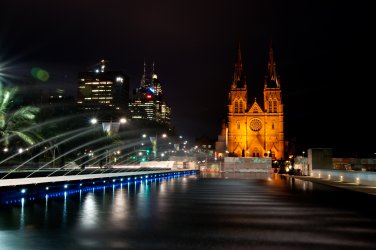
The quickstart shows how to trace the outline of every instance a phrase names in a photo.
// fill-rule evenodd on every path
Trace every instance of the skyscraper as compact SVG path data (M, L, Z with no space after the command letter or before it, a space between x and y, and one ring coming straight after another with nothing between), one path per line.
M243 70L243 66L240 43L238 47L233 79L230 88L228 103L227 118L223 123L221 132L216 143L216 151L221 154L227 152L230 156L247 157L271 157L275 159L282 159L284 155L284 117L280 83L279 77L276 72L276 65L272 46L270 46L269 53L267 72L264 83L263 98L263 102L259 103L255 98L253 102L249 104L246 78Z
M144 63L144 71L141 80L140 87L135 90L135 93L129 104L130 118L133 120L146 121L158 123L158 124L170 126L171 110L164 99L162 89L162 85L156 73L154 63L150 72L147 72L145 61Z
M123 71L107 71L107 60L101 60L101 62L85 72L80 72L78 75L78 84L77 103L80 110L92 112L98 111L106 113L108 117L127 115L128 111L129 95L129 78Z

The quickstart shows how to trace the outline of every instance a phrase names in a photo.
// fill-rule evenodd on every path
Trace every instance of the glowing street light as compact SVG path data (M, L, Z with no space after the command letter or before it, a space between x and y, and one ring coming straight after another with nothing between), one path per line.
M123 117L121 118L120 118L118 122L113 122L112 120L108 122L107 121L103 121L101 122L102 124L103 131L107 133L109 135L111 135L118 132L120 125L120 124L124 124L127 123L127 119ZM92 118L90 121L91 124L94 125L98 123L98 119L96 118Z
M127 119L123 117L122 117L117 121L119 122L114 122L111 120L110 122L104 121L100 122L102 123L102 128L103 132L105 132L107 136L110 136L114 134L118 133L119 129L121 124L123 124L127 123ZM98 123L98 119L94 117L94 118L91 119L90 122L92 125L96 125ZM107 149L106 158L106 166L108 163L108 159L110 154L109 153Z
M152 137L151 135L149 138L152 145L154 157L155 161L157 158L157 150L158 136L156 132L156 135ZM159 136L162 138L166 138L168 137L166 133L164 133ZM148 135L144 134L141 136L144 138Z
M91 125L92 123L93 125L98 123L98 120L96 118L92 118L90 121Z

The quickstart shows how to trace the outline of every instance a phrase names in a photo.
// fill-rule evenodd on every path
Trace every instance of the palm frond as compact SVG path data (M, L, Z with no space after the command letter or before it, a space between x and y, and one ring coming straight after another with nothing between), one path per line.
M36 140L34 140L34 138L26 133L22 132L14 131L13 133L23 140L25 142L30 145L31 145L35 144Z
M0 129L3 129L5 127L6 121L6 115L2 113L0 113Z
M31 106L27 106L19 109L12 114L10 116L6 122L8 123L10 127L14 130L18 128L29 126L33 124L36 115L39 111L38 107Z
M22 107L13 113L11 116L13 119L22 120L32 120L34 119L36 114L38 113L40 109L38 107L32 106L24 106L26 107Z
M10 136L7 131L2 131L1 129L0 133L1 137L0 142L2 143L6 146L10 145L9 144L10 138L9 138Z
M18 89L16 87L12 88L3 88L1 85L0 98L0 113L2 113L6 112L7 109L9 109L10 104L14 97L14 96Z
M33 132L30 126L34 123L36 115L40 110L38 107L32 106L28 106L22 107L18 109L12 113L8 113L13 100L18 88L14 87L10 88L5 88L0 82L0 136L1 134L0 142L3 141L5 145L9 145L10 140L14 137L18 137L29 145L33 145L38 139L41 139L39 135Z

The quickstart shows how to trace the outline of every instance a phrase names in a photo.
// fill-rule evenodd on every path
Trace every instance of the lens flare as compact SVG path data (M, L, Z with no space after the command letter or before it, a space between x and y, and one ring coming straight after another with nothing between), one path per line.
M35 67L31 69L31 75L35 78L44 82L48 80L49 78L49 74L46 70L36 67Z

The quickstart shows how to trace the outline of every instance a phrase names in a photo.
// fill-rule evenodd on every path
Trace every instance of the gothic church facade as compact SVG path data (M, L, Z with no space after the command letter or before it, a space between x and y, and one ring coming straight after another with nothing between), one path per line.
M274 159L284 159L284 115L281 91L280 83L280 79L276 72L276 65L272 48L270 46L267 70L267 74L265 77L263 95L263 100L260 104L255 98L253 102L249 102L248 97L247 84L244 72L240 46L239 44L236 59L234 73L230 89L227 108L227 118L222 125L221 133L216 144L216 151L220 156L255 157L271 157Z

